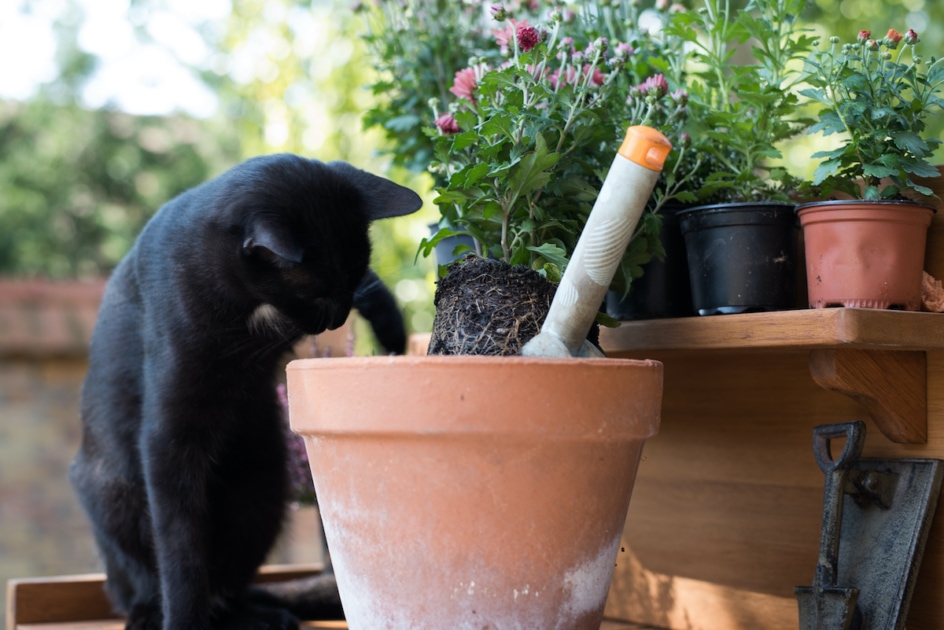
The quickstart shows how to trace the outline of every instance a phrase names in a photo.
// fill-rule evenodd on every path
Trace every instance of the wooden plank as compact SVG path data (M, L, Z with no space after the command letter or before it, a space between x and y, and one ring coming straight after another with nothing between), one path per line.
M117 618L103 589L104 576L99 574L30 579L12 580L8 583L7 612L7 628L15 628L19 624L45 623L63 621L77 622Z
M837 308L833 309L812 309L763 313L623 322L618 329L601 329L601 345L609 356L620 356L641 351L658 350L760 349L804 350L818 348L849 347L853 348L911 350L944 349L944 318L940 314L866 309Z
M104 590L105 577L102 573L48 578L28 578L9 581L7 587L7 628L14 628L18 625L63 622L79 622L120 618L114 613ZM260 568L257 582L283 581L311 576L324 569L321 565L271 565Z
M123 630L125 624L121 621L107 620L92 621L69 623L39 624L19 624L14 630ZM599 630L661 630L650 626L642 626L625 622L604 620ZM326 630L332 629L339 630L345 630L349 627L345 622L331 621L324 622L308 621L302 622L301 627L306 628Z
M10 630L124 630L125 625L124 620L102 619L89 621L28 624L20 624ZM308 628L326 630L332 629L337 630L345 630L349 627L345 622L331 621L308 621L300 623L302 628Z

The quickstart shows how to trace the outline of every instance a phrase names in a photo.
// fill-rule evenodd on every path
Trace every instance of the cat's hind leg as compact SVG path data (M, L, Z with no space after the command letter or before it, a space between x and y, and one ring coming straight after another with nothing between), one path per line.
M85 458L81 452L70 469L69 476L81 504L88 514L107 577L105 589L116 611L130 616L136 608L160 610L159 586L153 547L150 521L143 487L133 483L125 482L107 474L105 463Z

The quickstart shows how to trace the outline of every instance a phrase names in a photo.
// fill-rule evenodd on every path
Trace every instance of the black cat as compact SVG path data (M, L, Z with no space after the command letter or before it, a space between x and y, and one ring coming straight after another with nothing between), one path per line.
M294 628L298 623L276 598L248 587L279 533L286 507L286 453L275 390L275 374L282 355L302 336L341 326L353 305L370 319L382 344L390 351L404 350L403 323L392 297L369 269L369 221L416 212L422 200L412 191L341 162L324 163L285 154L252 159L167 203L150 221L108 283L92 342L89 368L82 394L83 441L69 476L90 518L107 573L106 589L117 610L127 614L129 628ZM322 583L326 616L341 612L335 586Z

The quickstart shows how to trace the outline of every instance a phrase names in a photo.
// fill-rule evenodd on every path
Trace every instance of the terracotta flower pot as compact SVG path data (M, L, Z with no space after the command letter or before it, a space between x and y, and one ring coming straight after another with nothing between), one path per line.
M932 207L908 201L877 201L843 200L819 202L801 205L797 209L804 235L810 308L819 308L839 306L917 311L921 306L921 284L928 228L934 212Z
M643 443L657 431L661 411L662 365L658 362L609 359L540 359L518 357L430 356L297 360L287 367L291 427L305 437L326 534L346 616L351 629L494 628L576 629L599 628Z

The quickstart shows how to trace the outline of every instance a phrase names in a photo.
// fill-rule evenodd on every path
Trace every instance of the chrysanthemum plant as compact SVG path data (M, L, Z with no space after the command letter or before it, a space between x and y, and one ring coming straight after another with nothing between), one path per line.
M916 32L910 29L903 35L892 28L882 39L873 38L870 30L861 30L854 42L842 44L839 37L831 37L827 48L813 50L806 62L804 79L811 86L800 93L826 106L819 112L819 121L810 129L810 133L820 132L824 135L845 134L840 148L817 152L811 157L823 159L815 171L809 192L826 198L839 190L855 198L876 199L895 199L910 191L931 196L931 189L914 182L913 177L936 177L940 173L928 161L941 140L923 137L927 116L940 115L944 108L940 93L944 78L944 62L932 57L925 61L915 51L920 40Z
M458 233L474 237L477 254L501 259L511 264L526 264L555 280L566 264L628 125L647 124L660 129L678 145L655 200L661 204L682 193L688 174L677 171L691 140L682 131L687 119L687 93L670 85L664 74L651 74L642 82L634 72L650 66L633 62L637 51L629 42L604 36L615 22L609 12L617 10L608 3L569 16L563 8L551 11L543 25L535 26L514 17L502 6L493 6L495 49L501 51L498 64L488 54L471 58L469 67L456 72L449 100L431 99L429 135L433 136L436 161L430 166L441 182L436 200L442 216L439 232L422 243L421 250L428 254L441 239ZM658 246L659 220L651 212L643 222L623 265L623 274L636 277Z
M728 0L706 0L698 10L678 15L668 27L669 33L688 42L694 52L695 69L690 80L691 106L699 111L696 150L708 156L714 170L706 179L698 194L701 201L787 201L800 182L777 162L782 157L779 144L807 128L811 122L799 115L797 87L800 81L799 67L813 41L798 24L798 18L808 0L750 0L745 9L734 9Z

